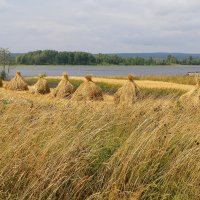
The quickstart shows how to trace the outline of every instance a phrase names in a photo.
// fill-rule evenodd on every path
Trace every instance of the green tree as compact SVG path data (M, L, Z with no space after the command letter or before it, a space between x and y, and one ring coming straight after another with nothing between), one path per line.
M10 49L0 48L0 66L4 67L3 68L4 73L6 69L6 66L10 65L11 61L11 54L9 50Z

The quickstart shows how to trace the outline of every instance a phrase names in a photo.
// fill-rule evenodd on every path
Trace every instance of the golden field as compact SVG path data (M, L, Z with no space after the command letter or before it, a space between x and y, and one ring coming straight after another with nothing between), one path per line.
M113 95L104 94L105 101L90 102L86 101L79 102L54 98L49 95L35 95L28 92L22 92L8 91L0 87L0 199L36 199L97 200L137 200L142 199L196 200L200 199L199 185L200 181L200 136L199 132L200 126L199 107L193 107L189 105L183 105L178 102L179 96L170 95L160 96L146 96L131 106L113 104ZM145 90L150 88L159 89L177 89L186 92L194 86L181 84L155 81L140 81L136 83ZM124 80L117 80L97 78L93 81L115 84L123 84Z
M151 78L153 79L146 77L141 77L141 80L137 80L135 81L139 87L145 88L149 88L168 89L178 89L186 91L190 90L194 87L192 85L183 83L177 83L173 81L173 79L167 82L164 78L164 80L159 79L157 81L155 77ZM109 77L111 78L103 77L93 77L93 81L97 83L105 83L115 85L123 85L126 81L127 80L123 77L115 78L117 77ZM69 78L72 80L79 80L83 81L84 79L84 77L78 77L73 76ZM62 78L61 76L56 76L52 77L50 76L45 78L50 79L58 79L58 80ZM38 77L34 77L32 78L36 78Z

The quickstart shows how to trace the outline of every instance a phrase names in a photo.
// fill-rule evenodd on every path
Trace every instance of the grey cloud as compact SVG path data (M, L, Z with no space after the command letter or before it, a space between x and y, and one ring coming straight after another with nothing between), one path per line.
M0 13L0 26L2 31L0 33L0 46L9 47L12 51L21 52L38 49L77 50L95 52L152 52L159 51L200 52L200 47L197 45L200 37L200 14L198 9L200 6L200 1L196 0L115 0L60 0L56 1L52 0L22 0L18 1L14 0L0 0L0 8L3 12Z

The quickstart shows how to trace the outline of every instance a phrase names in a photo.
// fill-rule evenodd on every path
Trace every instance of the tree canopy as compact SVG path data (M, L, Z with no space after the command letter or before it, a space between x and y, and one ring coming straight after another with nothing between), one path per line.
M4 71L5 71L5 67L11 63L11 54L9 50L10 49L0 48L0 66L2 66Z
M94 54L83 52L70 52L62 51L62 52L51 50L45 50L43 51L39 50L37 51L31 52L16 56L16 64L35 65L170 65L174 64L187 65L200 65L200 58L195 58L191 57L183 59L178 59L174 56L170 55L166 58L165 59L147 58L136 57L128 58L121 57L116 55L102 54Z

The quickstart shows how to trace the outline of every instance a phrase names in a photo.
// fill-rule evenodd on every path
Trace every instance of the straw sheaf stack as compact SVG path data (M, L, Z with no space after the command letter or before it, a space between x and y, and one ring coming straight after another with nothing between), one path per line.
M69 78L67 73L65 73L64 72L63 77L62 79L58 85L55 89L56 90L53 90L52 94L54 97L63 98L67 98L67 99L71 98L71 96L74 91L74 86L69 82Z
M34 84L33 89L34 93L39 94L46 94L50 93L50 89L47 81L44 77L43 75L39 75L39 78L35 85Z
M198 77L197 82L197 83L195 87L193 88L195 89L193 89L180 97L179 102L184 105L198 106L200 103L200 80Z
M86 75L85 78L86 79L79 87L75 92L73 96L73 100L78 100L76 101L85 100L103 100L103 93L101 88L95 84L92 80L92 76L90 75Z
M128 81L115 93L114 98L115 103L122 104L132 104L137 101L140 96L140 90L136 83L134 81L134 76L130 74L129 76L128 74Z
M19 91L28 90L28 85L24 80L20 72L17 72L14 78L10 80L6 85L5 83L5 89L12 90L17 90Z

